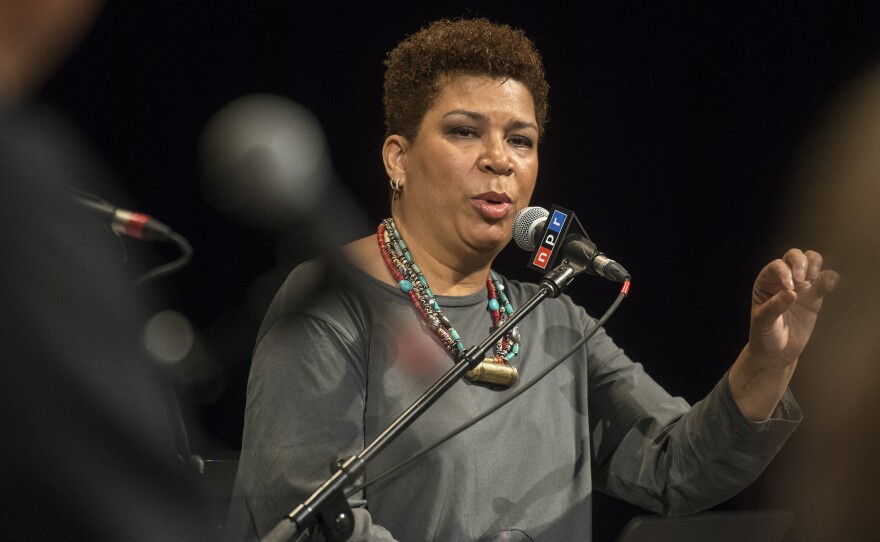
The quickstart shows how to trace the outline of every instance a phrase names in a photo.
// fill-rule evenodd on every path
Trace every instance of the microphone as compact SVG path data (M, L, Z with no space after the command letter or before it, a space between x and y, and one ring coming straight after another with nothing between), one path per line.
M212 116L200 136L199 149L202 172L202 190L207 201L218 210L235 215L252 223L276 229L285 229L292 225L292 220L310 218L314 215L326 216L329 201L334 201L328 192L335 178L323 129L313 113L298 103L276 94L258 93L241 97L227 104Z
M531 206L522 209L515 215L513 227L513 238L518 246L524 250L528 251L532 251L540 244L539 240L542 232L545 226L549 211L541 207Z
M202 191L208 203L218 210L245 222L278 233L281 254L295 257L315 251L330 253L372 228L359 203L339 180L331 159L329 146L318 118L305 107L280 95L259 93L245 95L225 105L211 117L200 136L199 147Z
M570 264L581 267L589 274L595 274L616 282L623 282L631 277L622 266L599 251L580 226L580 224L571 212L554 205L554 218L547 220L551 213L544 208L532 206L520 210L514 218L513 237L519 247L528 251L534 251L533 261L529 266L542 272L560 252ZM578 231L567 233L572 223ZM561 237L562 243L557 243Z
M80 196L74 198L84 206L105 216L110 218L112 231L143 241L166 241L171 239L173 233L170 227L148 215L114 207L110 204Z

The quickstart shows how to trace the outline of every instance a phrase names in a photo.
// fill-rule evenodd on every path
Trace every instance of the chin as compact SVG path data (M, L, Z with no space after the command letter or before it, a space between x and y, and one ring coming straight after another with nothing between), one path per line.
M481 222L472 226L464 233L463 238L466 244L476 251L482 253L499 252L509 243L512 238L512 231L506 220L493 223Z
M510 242L512 238L511 234L507 233L506 234L493 236L488 235L477 238L474 244L473 243L474 248L481 252L493 252L498 253Z

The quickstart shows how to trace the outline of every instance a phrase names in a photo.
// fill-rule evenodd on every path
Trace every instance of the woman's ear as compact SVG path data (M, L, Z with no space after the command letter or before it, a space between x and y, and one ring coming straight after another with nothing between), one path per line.
M404 159L406 151L408 147L408 140L403 136L392 134L386 138L382 148L382 154L383 160L388 178L395 179L405 180L406 176L405 160Z

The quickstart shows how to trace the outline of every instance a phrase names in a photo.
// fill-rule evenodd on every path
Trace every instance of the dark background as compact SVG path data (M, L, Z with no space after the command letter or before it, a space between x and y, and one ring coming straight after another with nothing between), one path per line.
M780 238L785 202L798 187L793 177L799 149L829 102L846 82L880 58L880 9L873 3L676 3L660 7L641 3L594 2L560 8L546 3L348 3L292 1L240 2L222 1L110 2L86 41L44 91L44 97L62 107L103 153L137 210L154 215L186 237L195 248L195 259L182 271L157 282L156 310L171 307L190 318L212 363L188 375L183 394L204 431L194 445L207 452L239 447L249 355L265 306L290 266L314 254L314 245L303 242L301 251L279 248L279 235L213 209L201 195L197 144L209 117L230 100L254 92L276 92L309 108L322 123L339 180L358 198L372 224L387 215L387 184L379 153L383 138L381 91L384 56L400 39L438 17L482 16L524 28L543 55L551 88L550 122L541 149L541 173L534 203L548 208L554 202L573 209L601 249L624 264L634 276L632 294L607 327L619 343L671 392L696 402L718 379L746 341L750 285L759 268L789 246L809 246L809 240ZM596 540L610 540L635 509L602 498L597 501ZM612 284L585 278L569 292L593 314L602 313L616 292ZM512 247L502 255L496 267L510 277L530 279L525 254ZM166 247L145 247L146 261L174 256ZM727 507L754 506L747 492Z

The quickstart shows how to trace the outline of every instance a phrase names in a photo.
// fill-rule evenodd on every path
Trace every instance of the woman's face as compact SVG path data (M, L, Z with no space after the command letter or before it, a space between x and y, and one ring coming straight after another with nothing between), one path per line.
M538 131L532 95L525 86L514 80L501 80L483 76L455 76L442 79L439 94L425 114L415 139L411 141L401 138L400 169L404 187L401 197L393 203L393 209L402 229L425 249L485 254L491 252L493 257L510 241L514 214L528 204L535 185L538 169Z

